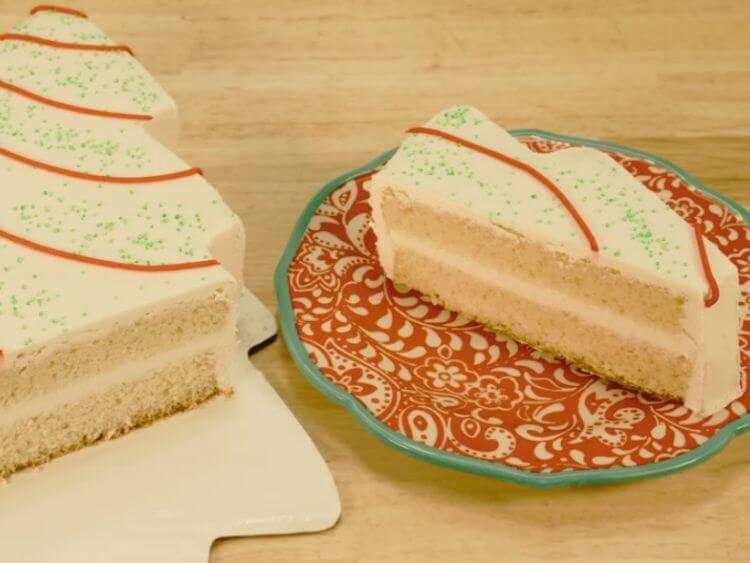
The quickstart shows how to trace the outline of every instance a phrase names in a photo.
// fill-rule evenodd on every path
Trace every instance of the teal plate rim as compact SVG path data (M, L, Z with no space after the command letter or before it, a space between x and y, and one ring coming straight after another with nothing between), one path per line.
M283 336L292 357L304 376L321 392L336 403L346 408L358 423L387 445L417 459L472 474L506 480L517 484L539 488L593 485L637 480L672 474L687 469L713 458L736 436L750 430L750 412L721 429L711 438L693 450L667 460L640 466L566 471L553 473L535 473L494 462L485 461L443 451L411 439L381 423L369 410L355 398L326 378L312 361L297 333L287 278L287 273L312 216L329 194L347 181L376 167L390 158L398 150L394 148L384 153L366 165L338 177L321 188L306 206L298 219L275 272L274 279ZM612 143L552 133L535 129L521 129L509 131L515 137L533 136L549 140L566 142L614 151L649 160L671 171L688 183L738 213L746 224L750 224L750 213L741 205L725 196L706 187L686 171L664 159L646 152Z

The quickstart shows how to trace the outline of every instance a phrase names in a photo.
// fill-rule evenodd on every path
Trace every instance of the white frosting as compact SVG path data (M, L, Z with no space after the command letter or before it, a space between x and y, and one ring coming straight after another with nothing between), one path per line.
M711 307L695 308L695 314L699 315L701 363L704 369L698 369L686 396L685 404L695 410L709 414L718 410L741 394L740 363L738 336L741 322L738 304L741 297L736 271L713 271L721 293L719 301ZM718 248L706 241L706 248L712 267L726 258Z
M705 243L712 269L720 289L720 301L707 310L703 304L708 287L691 227L628 172L607 155L595 149L579 147L543 154L535 153L475 109L467 106L454 106L436 116L424 125L464 139L519 160L545 175L567 196L595 236L601 250L594 254L578 225L552 192L528 173L454 142L427 134L409 134L395 155L372 180L373 224L378 240L378 251L387 273L392 271L393 251L379 205L382 190L391 186L406 197L430 201L431 205L453 210L480 222L499 225L576 258L589 259L633 277L664 288L686 298L683 332L697 347L694 375L685 405L697 411L715 410L739 394L739 299L737 268L706 238Z
M0 89L0 146L28 157L53 165L91 174L117 176L142 176L163 174L188 168L187 164L175 154L163 149L162 145L145 131L141 122L106 118L67 111L33 101L10 91Z
M175 103L133 55L123 51L86 51L66 49L18 40L0 41L0 77L5 81L41 96L72 105L112 112L153 116L152 121L144 122L151 133L167 146L176 147L178 131L178 115ZM41 11L11 31L16 34L29 35L66 43L105 45L117 44L87 18L50 11ZM124 120L112 119L118 123Z
M63 345L83 335L92 336L140 312L179 303L196 295L215 294L235 300L244 258L244 230L238 217L229 209L211 185L199 174L159 182L124 184L80 179L38 168L0 154L0 230L49 248L90 258L140 266L181 264L216 259L221 265L167 272L122 270L79 262L35 250L0 237L0 370L12 365L19 354L35 354ZM144 122L85 115L39 103L8 90L0 89L0 148L47 165L99 176L138 177L167 174L187 169L191 166L154 139L142 126ZM147 86L154 88L153 109L173 105L143 70L128 58L127 69L137 69L137 81L118 66L122 53L46 52L50 48L21 42L0 42L0 67L4 79L31 89L59 87L53 66L42 66L41 59L57 65L58 57L74 57L84 68L99 68L86 56L112 57L112 64L92 71L92 81L113 84L128 79L131 93ZM64 41L111 43L86 19L42 11L17 30ZM122 95L103 91L86 98L93 106L101 102L118 112L138 109ZM66 84L58 90L40 92L52 97L70 90ZM26 83L29 65L34 65L35 84ZM41 56L33 56L33 50L44 50ZM74 68L64 63L65 73Z

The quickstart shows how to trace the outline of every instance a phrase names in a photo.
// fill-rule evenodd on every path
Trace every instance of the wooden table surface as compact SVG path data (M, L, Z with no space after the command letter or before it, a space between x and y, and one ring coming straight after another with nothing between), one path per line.
M617 142L661 155L688 170L707 185L747 205L750 197L750 7L748 0L604 1L524 0L329 2L224 0L220 3L168 0L83 0L77 5L117 39L130 45L177 101L182 117L181 154L203 169L248 226L247 283L273 309L272 273L296 218L312 194L326 182L398 144L405 127L422 122L443 107L457 102L474 104L507 128L532 127ZM683 474L638 483L571 490L539 491L447 470L410 459L380 443L305 381L280 341L256 356L257 363L314 439L331 468L342 496L343 516L334 530L314 535L217 541L211 563L258 561L379 561L616 560L750 560L750 435L735 440L715 459ZM32 5L26 1L2 0L0 28L6 29L21 20Z

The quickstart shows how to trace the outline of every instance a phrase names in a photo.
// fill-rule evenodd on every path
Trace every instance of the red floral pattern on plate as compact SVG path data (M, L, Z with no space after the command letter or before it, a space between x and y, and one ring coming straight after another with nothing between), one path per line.
M672 172L651 161L611 151L606 151L689 222L702 221L707 235L738 267L743 288L743 328L741 336L744 396L711 417L698 417L680 404L646 397L576 370L525 345L492 332L479 325L431 303L417 292L401 290L385 278L377 260L364 183L369 173L335 188L314 214L289 269L288 278L297 331L312 360L326 377L357 399L385 425L406 436L440 450L536 472L553 472L641 465L669 459L699 446L720 429L748 411L750 398L745 381L750 359L750 322L747 283L750 278L750 236L745 223L730 210L689 185ZM537 152L548 152L571 146L567 143L529 136L521 140Z

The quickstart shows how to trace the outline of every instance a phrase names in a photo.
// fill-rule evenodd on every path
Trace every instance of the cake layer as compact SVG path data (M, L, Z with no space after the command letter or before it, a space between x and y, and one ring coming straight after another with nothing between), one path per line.
M378 209L390 231L406 232L419 239L429 241L442 252L469 257L479 266L493 268L500 264L505 275L533 279L544 286L552 286L576 300L598 306L629 319L641 321L670 332L680 333L685 317L685 293L669 293L665 288L623 275L611 266L604 266L595 260L571 257L556 249L544 245L508 228L483 222L457 206L444 205L439 209L427 199L414 193L412 198L398 197L393 189L373 192L373 206Z
M85 333L63 339L59 342L38 347L17 358L13 366L0 371L0 409L6 409L39 396L63 390L79 380L95 378L116 366L136 360L147 361L153 356L208 338L218 341L222 338L232 340L234 336L236 297L231 287L222 287L200 295L190 296L158 309L135 310L118 319L109 327L93 327Z
M660 396L681 399L686 396L697 353L694 343L687 342L692 357L685 356L685 338L671 338L654 330L638 330L638 325L612 322L614 316L602 310L600 315L592 315L582 303L569 300L544 302L539 296L551 292L549 288L528 279L521 280L510 275L501 268L479 267L471 259L448 252L428 242L391 232L393 248L393 278L409 287L427 294L436 302L450 309L458 311L492 328L566 360L570 363L631 387L636 387Z
M196 352L189 352L157 367L138 371L136 362L127 366L128 371L119 370L109 377L105 374L101 379L102 387L95 393L85 392L79 399L54 406L47 405L37 413L0 424L0 477L4 477L23 468L44 463L53 458L105 439L116 437L161 418L195 406L220 392L224 388L219 383L226 368L226 355L222 352L219 356L213 349L203 349Z

